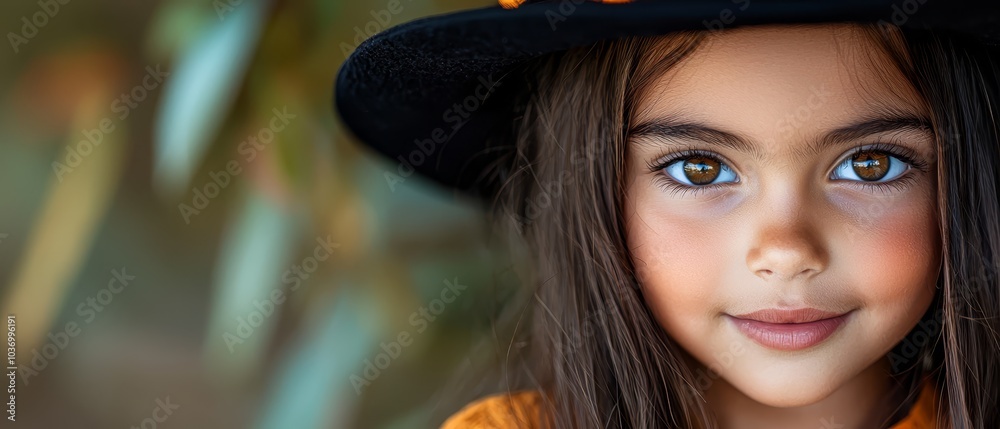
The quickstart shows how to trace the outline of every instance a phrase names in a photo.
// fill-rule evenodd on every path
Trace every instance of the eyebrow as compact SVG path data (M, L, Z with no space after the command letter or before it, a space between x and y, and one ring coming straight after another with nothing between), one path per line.
M628 133L629 139L639 139L652 138L668 140L693 140L724 147L749 154L757 159L762 159L761 146L750 139L695 122L683 122L668 118L660 118L644 122L630 129ZM818 139L808 143L805 148L796 150L796 154L802 156L814 155L826 147L882 133L908 131L933 132L929 118L910 115L894 115L882 117L865 118L849 125L829 131Z

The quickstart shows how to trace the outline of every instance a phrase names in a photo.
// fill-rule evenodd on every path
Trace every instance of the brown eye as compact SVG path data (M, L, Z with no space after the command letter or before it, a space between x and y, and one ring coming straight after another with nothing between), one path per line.
M711 184L719 176L721 167L719 162L711 158L700 156L684 159L683 168L684 174L692 184L699 185Z
M874 181L879 180L885 176L890 170L890 156L883 152L871 151L865 151L857 154L852 157L851 162L852 168L859 178L868 181Z
M672 183L684 188L708 188L728 183L739 183L738 176L721 158L707 154L686 152L677 154L671 159L663 162L657 169Z
M864 148L851 154L838 165L832 173L831 179L877 184L892 182L901 177L914 165L912 161L904 159L904 155L894 155L892 151L868 148Z

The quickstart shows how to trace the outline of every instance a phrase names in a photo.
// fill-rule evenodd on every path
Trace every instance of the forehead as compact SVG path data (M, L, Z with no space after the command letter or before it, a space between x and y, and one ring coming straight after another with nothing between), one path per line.
M919 97L875 40L849 25L815 25L811 26L761 26L745 27L712 34L680 63L664 72L639 100L635 122L658 118L680 118L705 124L759 141L784 144L795 141L803 141L860 118L883 115L889 112L902 115L925 116L927 112Z

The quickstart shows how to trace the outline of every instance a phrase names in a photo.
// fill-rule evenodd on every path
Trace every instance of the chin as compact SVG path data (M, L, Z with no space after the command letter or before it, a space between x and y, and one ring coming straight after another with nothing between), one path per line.
M772 371L747 369L741 374L755 374L749 377L736 377L726 378L727 382L734 388L738 390L751 399L765 405L782 408L808 406L819 402L832 394L840 384L835 380L818 377L815 371L796 371L788 369L782 370L779 365Z

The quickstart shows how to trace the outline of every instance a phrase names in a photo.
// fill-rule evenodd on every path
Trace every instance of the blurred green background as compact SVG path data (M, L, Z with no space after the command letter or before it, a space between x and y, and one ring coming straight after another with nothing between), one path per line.
M336 428L432 428L463 402L496 386L454 375L476 365L476 351L494 335L491 323L509 276L507 246L499 244L478 208L412 176L391 189L383 174L396 166L361 148L343 128L332 108L334 77L345 57L370 32L429 15L495 4L490 1L455 0L293 1L209 0L126 1L36 0L3 3L0 23L8 44L0 49L0 132L0 307L17 321L17 422L11 427Z

